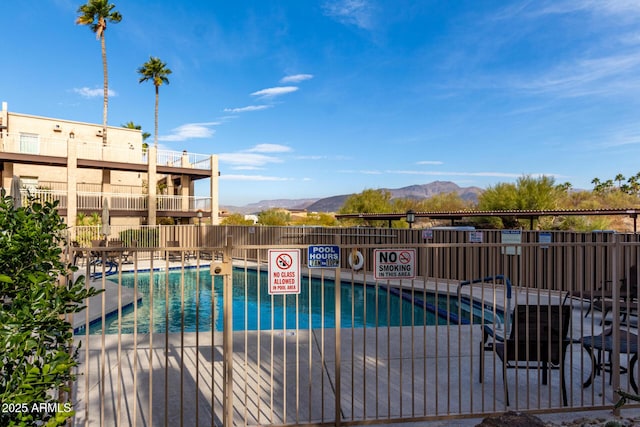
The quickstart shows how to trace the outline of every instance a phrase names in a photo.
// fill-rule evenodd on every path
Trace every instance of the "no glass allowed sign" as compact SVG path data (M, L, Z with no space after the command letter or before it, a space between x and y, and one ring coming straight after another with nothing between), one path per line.
M301 286L300 269L300 250L283 250L271 249L268 251L269 265L269 294L296 294L300 293Z
M411 279L415 278L415 265L416 253L415 249L400 249L396 250L386 249L376 249L374 252L374 277L376 280L383 279Z

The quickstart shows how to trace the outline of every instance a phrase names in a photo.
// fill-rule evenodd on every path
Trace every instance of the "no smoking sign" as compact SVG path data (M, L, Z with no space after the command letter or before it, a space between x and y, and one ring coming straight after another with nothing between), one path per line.
M296 294L300 293L301 286L300 269L300 250L287 250L271 249L268 251L269 265L269 294Z

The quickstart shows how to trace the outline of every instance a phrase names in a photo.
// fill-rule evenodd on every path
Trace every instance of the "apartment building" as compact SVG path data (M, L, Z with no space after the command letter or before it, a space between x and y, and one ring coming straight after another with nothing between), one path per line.
M69 226L75 226L78 214L90 215L101 212L105 202L109 208L111 225L155 225L162 217L169 217L179 224L199 223L202 219L209 219L211 224L218 224L218 176L218 160L217 155L161 150L151 146L144 148L141 131L120 127L107 127L107 143L103 144L102 125L9 112L7 103L3 101L0 113L0 186L9 190L13 175L20 178L23 194L28 193L43 200L59 200L59 211ZM202 180L198 191L206 194L197 196L194 192L195 182Z

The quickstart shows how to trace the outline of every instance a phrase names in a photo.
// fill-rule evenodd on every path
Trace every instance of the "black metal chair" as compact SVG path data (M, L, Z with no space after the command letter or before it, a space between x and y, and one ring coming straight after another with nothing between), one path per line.
M481 345L482 352L494 349L496 355L502 362L504 389L506 403L509 407L507 372L508 368L535 367L542 368L542 383L547 384L551 369L559 369L561 373L561 382L563 405L567 406L567 396L563 368L567 346L571 343L569 336L569 329L571 321L571 307L562 305L518 305L514 311L512 327L508 338L506 339L495 336L494 342L486 342L488 332L485 327L484 341ZM484 366L481 358L481 381Z

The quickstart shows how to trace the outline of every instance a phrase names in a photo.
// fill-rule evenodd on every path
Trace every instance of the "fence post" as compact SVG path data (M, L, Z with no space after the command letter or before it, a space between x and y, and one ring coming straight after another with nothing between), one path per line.
M223 383L223 426L228 427L233 426L233 323L233 297L232 292L233 288L232 273L232 236L227 236L225 247L223 253L223 263L228 263L228 273L223 275L223 325L224 329L223 334L223 370L224 374Z
M341 351L341 272L341 268L338 264L335 274L334 286L335 304L335 358L335 421L334 425L338 427L341 425ZM339 247L341 242L339 234L335 236L335 242Z
M612 268L612 296L613 302L612 337L612 354L610 355L613 396L613 400L616 401L621 397L617 392L620 388L620 288L618 276L618 259L625 260L623 251L625 246L619 244L619 234L613 233L613 248L611 260ZM614 416L620 416L620 408L614 408ZM628 375L634 375L630 371ZM603 318L603 326L605 319Z

